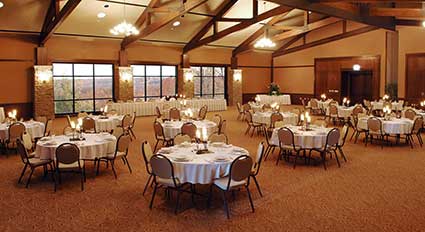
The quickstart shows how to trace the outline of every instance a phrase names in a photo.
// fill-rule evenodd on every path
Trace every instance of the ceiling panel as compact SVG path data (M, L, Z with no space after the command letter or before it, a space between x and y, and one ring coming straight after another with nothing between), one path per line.
M33 31L40 32L43 24L44 20L49 4L50 0L3 0L4 6L3 8L0 8L0 30L6 30L29 31Z

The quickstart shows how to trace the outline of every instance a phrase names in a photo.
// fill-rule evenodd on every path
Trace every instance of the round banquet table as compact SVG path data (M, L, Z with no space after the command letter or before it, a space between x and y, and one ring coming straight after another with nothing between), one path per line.
M95 120L96 127L96 131L98 132L111 131L115 129L118 125L121 125L122 121L122 120L124 116L120 115L121 116L107 116L105 119L105 116L89 116Z
M232 161L237 157L241 155L249 155L248 151L242 148L230 145L220 143L208 144L208 149L210 153L200 155L196 154L196 144L183 144L161 149L157 152L169 158L173 165L175 177L178 178L181 183L204 184L208 184L212 183L214 179L217 179L228 175Z
M379 102L375 101L373 102L371 102L372 108L374 110L382 110L384 106L384 102L380 101ZM391 103L392 107L391 106L392 110L396 110L399 111L403 110L403 103L401 102L393 102Z
M383 130L385 133L390 134L398 134L398 135L402 134L406 134L411 132L413 125L413 121L409 119L405 118L391 118L391 120L385 120L381 119ZM362 117L364 118L359 118L358 125L359 128L361 129L368 130L367 121L369 117Z
M197 108L181 108L183 109L178 109L180 110L180 114L181 118L187 117L186 116L186 110L191 109L193 116L193 117L197 117L199 114L199 110L201 109ZM162 108L161 113L163 117L164 118L169 119L169 113L171 108L169 109L163 109Z
M165 121L162 125L164 130L164 134L166 138L174 138L177 134L181 133L181 128L183 124L187 122L191 122L195 124L198 130L201 130L202 133L203 128L206 128L207 134L208 137L216 131L217 125L217 124L211 121L207 120L197 121L199 120L183 120L181 121Z
M314 125L311 126L312 130L310 131L303 131L300 126L288 126L288 127L294 134L294 141L295 145L300 147L304 149L323 148L326 143L327 133L333 128L328 128L313 126ZM271 144L279 146L278 131L281 128L275 128L272 134L271 140Z
M41 137L44 135L44 131L45 127L44 123L36 121L25 121L27 122L22 122L25 126L27 134L28 133L29 133L32 139L39 137ZM2 139L3 140L8 138L9 136L9 132L8 130L10 125L6 123L2 123L1 125L0 123L0 139Z
M268 126L271 122L271 116L273 112L269 111L265 112L257 112L253 114L253 122L258 123L264 124ZM296 125L298 122L298 115L294 113L290 112L283 112L279 113L283 116L283 121L285 124L292 125Z
M349 106L351 107L343 106L337 106L338 112L338 117L346 118L350 118L352 114L353 110L355 106ZM329 115L330 111L328 106L328 108L326 108L326 115L330 116Z
M317 100L318 106L318 108L322 110L326 110L329 106L329 105L332 101L332 99L329 99L324 101L320 100ZM311 103L309 100L308 105L310 107L311 107Z
M112 135L108 133L90 134L84 134L83 132L83 137L87 140L81 141L70 141L71 136L61 135L62 136L45 137L38 141L36 147L35 152L35 156L41 159L55 159L55 154L56 148L60 145L64 143L74 143L79 147L80 151L80 159L90 160L94 160L96 158L100 158L112 153L115 151L116 142L116 138Z

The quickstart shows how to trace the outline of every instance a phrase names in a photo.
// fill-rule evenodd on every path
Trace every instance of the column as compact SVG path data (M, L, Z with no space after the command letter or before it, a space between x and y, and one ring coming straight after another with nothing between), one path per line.
M34 68L34 116L45 116L52 120L55 116L54 105L54 96L53 79L52 81L53 75L53 69L52 65L35 65Z
M133 81L134 83L133 76L133 72L131 67L118 67L119 77L117 89L118 88L116 99L122 101L134 100L134 92Z

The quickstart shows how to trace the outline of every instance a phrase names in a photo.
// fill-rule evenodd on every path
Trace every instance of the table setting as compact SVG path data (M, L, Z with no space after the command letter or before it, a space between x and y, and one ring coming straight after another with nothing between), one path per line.
M405 118L400 118L389 116L385 116L387 117L379 117L382 123L382 126L384 133L391 134L396 134L400 135L403 134L407 134L411 132L413 125L413 120L412 120ZM359 118L358 124L358 128L366 130L368 129L367 120L371 117L361 117L363 118Z
M45 125L41 122L35 121L32 119L28 121L23 121L19 123L21 123L25 126L26 130L26 131L31 137L34 141L34 138L42 137L44 134ZM0 126L0 139L3 140L8 138L9 134L9 128L12 123L12 122L8 121L10 122L1 123Z
M178 121L172 120L166 121L162 123L163 128L165 137L168 138L174 138L177 134L181 133L181 127L182 127L184 123L190 122L194 124L197 128L199 130L205 130L208 137L216 131L217 125L217 124L209 120L201 120L183 119L185 120Z
M328 132L334 128L329 128L313 125L309 125L308 129L304 126L299 126L287 125L286 127L290 129L294 134L294 141L295 145L305 149L322 148L326 144L326 140ZM280 128L274 128L270 142L271 144L279 146L278 132Z
M258 111L253 114L253 122L263 124L269 126L271 122L271 115L275 112L271 111L267 111L263 112ZM298 115L294 113L290 112L279 112L283 117L283 123L286 124L293 125L297 125L298 121Z

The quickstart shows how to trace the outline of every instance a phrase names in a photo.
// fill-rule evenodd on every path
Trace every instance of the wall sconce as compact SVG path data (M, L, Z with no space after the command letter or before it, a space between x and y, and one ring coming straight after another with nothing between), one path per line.
M34 66L35 72L35 76L37 81L44 84L48 82L52 79L53 74L52 70L52 66Z
M191 68L183 68L183 73L184 81L187 82L192 82L193 80L193 78L194 76Z
M355 64L354 66L353 64L353 71L360 71L361 70L361 66L359 64Z
M130 67L119 67L119 75L121 80L127 83L131 81L133 77L132 70L132 68Z
M240 69L234 69L233 72L233 78L235 82L241 82L242 80L242 70Z

